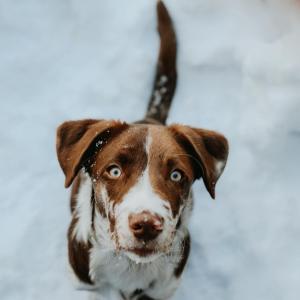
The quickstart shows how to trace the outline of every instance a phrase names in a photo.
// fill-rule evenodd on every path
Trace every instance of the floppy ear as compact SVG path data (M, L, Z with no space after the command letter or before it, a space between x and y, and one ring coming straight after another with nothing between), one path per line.
M130 125L119 121L110 121L86 119L87 120L71 121L65 122L58 127L57 132L56 147L58 160L66 178L65 181L65 187L69 187L80 169L88 164L90 160L96 152L108 142L108 140L117 135L127 128Z
M216 132L208 130L194 128L176 124L169 127L178 143L191 155L196 179L199 179L202 175L205 186L212 198L215 199L215 184L222 173L226 164L228 153L228 143L226 138L222 135Z

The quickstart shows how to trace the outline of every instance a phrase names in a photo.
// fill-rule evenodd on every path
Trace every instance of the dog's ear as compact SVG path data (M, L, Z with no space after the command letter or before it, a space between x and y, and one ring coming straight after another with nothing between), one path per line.
M87 120L71 121L65 122L58 127L57 132L56 148L57 152L58 160L66 178L65 181L65 187L69 187L80 169L88 164L93 155L111 139L126 129L130 125L119 121L110 121L86 119Z
M195 179L198 179L202 176L206 188L213 199L215 198L215 186L217 181L224 169L228 155L228 143L226 138L222 135L216 132L208 130L189 127L187 126L174 124L169 127L178 143L184 148L191 157L195 175Z

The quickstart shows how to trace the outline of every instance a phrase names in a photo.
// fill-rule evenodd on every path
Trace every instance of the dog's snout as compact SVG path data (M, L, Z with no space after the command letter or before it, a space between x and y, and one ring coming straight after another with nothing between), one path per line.
M154 215L148 212L143 212L141 213L135 214L131 214L129 217L129 225L130 229L133 234L137 239L145 241L149 241L154 239L162 232L163 228L163 218L157 215Z

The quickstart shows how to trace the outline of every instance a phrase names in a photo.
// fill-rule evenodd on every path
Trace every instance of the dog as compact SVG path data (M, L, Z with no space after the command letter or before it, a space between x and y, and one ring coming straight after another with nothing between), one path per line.
M98 120L90 119L65 122L57 128L57 154L59 163L65 175L65 188L72 184L71 201L72 220L68 232L68 244L69 262L72 272L83 288L90 290L92 299L159 300L170 299L177 288L188 258L190 247L190 237L187 227L193 204L191 185L198 179L202 178L205 186L211 197L215 198L215 185L225 166L228 154L228 142L222 134L210 130L195 128L180 124L166 125L168 113L175 90L177 77L176 64L176 37L171 18L164 4L158 0L157 5L158 27L160 38L160 48L153 90L144 119L131 124L113 120Z

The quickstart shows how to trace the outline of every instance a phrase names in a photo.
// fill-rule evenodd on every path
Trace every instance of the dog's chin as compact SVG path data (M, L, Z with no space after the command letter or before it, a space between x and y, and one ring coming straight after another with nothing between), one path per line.
M138 264L143 263L149 263L154 261L163 254L163 253L152 250L140 248L135 248L137 249L132 249L124 251L124 253L129 259Z

